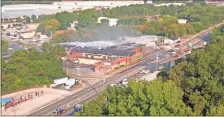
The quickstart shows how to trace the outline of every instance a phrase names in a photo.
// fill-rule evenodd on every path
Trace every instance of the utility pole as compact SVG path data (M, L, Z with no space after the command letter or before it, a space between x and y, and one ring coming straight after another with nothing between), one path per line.
M68 62L66 60L66 70L68 76Z
M159 59L158 55L158 51L157 50L156 59L156 71L158 67L158 59Z
M104 78L103 81L103 87L104 89L105 80Z

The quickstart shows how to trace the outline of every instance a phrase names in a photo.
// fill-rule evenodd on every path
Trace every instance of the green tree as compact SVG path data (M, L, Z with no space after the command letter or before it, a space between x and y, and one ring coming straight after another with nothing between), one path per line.
M94 9L90 9L82 11L79 15L78 20L79 24L78 22L78 27L90 27L94 26L97 22L97 20L98 16L99 16L97 11Z
M49 45L49 49L45 48L45 50L50 50L41 52L33 49L25 50L21 50L15 51L12 55L8 60L8 62L4 62L4 68L2 74L2 93L5 94L14 92L20 90L22 90L30 88L37 86L43 86L43 85L52 83L52 80L57 78L64 77L65 73L62 66L62 61L60 58L61 56L65 56L65 49L58 46L55 46Z
M191 108L186 106L183 101L182 97L184 93L180 87L175 86L175 85L172 81L168 81L164 82L160 80L156 80L149 84L148 82L140 82L130 81L129 85L130 86L126 88L114 87L108 87L106 92L102 95L106 96L106 97L92 101L86 105L85 104L83 110L78 113L78 115L86 115L84 116L93 115L103 115L108 116L106 115L117 116L125 116L129 115L134 116L165 115L191 115L192 113ZM106 98L107 102L103 101L101 100L105 100ZM101 111L104 110L103 112Z
M8 48L9 48L9 44L8 41L4 40L1 40L2 50L2 52L7 52Z
M46 31L54 32L55 30L59 29L60 25L59 21L55 19L52 19L48 21L47 22L45 27Z
M192 54L188 56L186 61L181 62L177 65L170 69L167 75L158 76L157 80L151 82L141 81L137 82L133 80L129 81L128 87L119 87L121 86L108 87L100 97L90 103L84 104L84 108L76 115L82 115L89 116L87 115L120 116L148 116L171 115L171 116L178 115L204 115L202 116L211 115L217 115L221 116L224 115L224 110L223 112L224 104L224 77L223 79L224 71L224 51L223 53L224 45L224 24L218 28L214 30L211 39L210 43L205 47L205 50L193 50Z
M31 18L30 17L26 17L26 23L29 23L27 24L31 23Z
M37 20L37 19L36 15L32 15L31 18L33 21L34 22L38 21Z
M58 29L64 30L68 28L69 26L70 28L70 24L73 23L74 19L75 18L73 14L66 11L63 12L59 13L58 12L55 16L56 18L60 23L60 28Z

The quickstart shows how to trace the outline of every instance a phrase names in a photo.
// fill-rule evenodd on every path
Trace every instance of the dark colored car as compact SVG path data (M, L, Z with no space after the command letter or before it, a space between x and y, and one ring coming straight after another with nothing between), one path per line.
M65 110L60 108L58 108L52 113L59 115L65 112Z

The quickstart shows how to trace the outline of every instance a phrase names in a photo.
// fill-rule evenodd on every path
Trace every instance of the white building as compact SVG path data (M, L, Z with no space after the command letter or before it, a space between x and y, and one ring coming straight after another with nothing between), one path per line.
M109 21L109 25L107 26L116 26L118 21L118 19L112 18L103 17L99 17L98 19L98 23L101 23L101 20L105 19Z
M123 6L127 6L137 4L144 4L143 1L64 1L62 2L55 2L52 4L24 4L10 5L6 5L2 6L2 18L1 16L2 21L25 16L30 16L35 15L37 16L45 14L45 15L54 14L65 11L72 12L75 10L82 10L94 8L97 6L101 6L105 7L106 6L110 8L118 7Z
M105 17L99 17L98 19L98 23L101 23L101 20L106 19L107 20L109 18Z
M109 26L116 26L117 24L118 19L110 18L108 18L109 22Z
M181 24L186 24L187 23L187 19L178 19L178 23Z

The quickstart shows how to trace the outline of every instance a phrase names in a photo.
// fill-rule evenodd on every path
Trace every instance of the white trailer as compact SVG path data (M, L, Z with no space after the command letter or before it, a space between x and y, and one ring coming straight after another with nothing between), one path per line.
M63 77L65 78L55 79L53 84L50 86L54 87L61 84L65 84L68 80L68 78L67 77Z
M68 79L70 80L66 81L65 85L65 89L69 89L78 81L74 79Z

